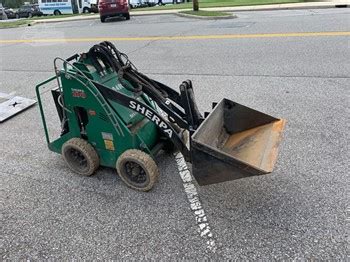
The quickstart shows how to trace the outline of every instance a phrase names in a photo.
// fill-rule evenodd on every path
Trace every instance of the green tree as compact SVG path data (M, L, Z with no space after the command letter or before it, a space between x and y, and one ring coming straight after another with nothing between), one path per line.
M0 0L0 1L3 5L4 7L13 8L19 8L22 4L23 6L24 2L29 2L34 3L34 1L30 0Z

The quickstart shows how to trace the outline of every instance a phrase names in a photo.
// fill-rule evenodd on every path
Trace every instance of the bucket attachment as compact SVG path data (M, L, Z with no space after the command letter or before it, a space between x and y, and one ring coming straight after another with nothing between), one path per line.
M272 172L277 158L278 149L285 123L284 119L278 119L234 102L224 98L214 109L203 122L192 136L191 146L192 158L192 168L193 174L199 185L206 185L257 175L266 174Z

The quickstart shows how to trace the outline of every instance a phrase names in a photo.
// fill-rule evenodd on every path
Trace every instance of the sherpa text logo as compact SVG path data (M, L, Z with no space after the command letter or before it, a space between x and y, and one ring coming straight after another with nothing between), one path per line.
M141 105L134 101L130 101L129 103L129 107L134 110L135 110L139 113L145 116L153 122L163 130L169 137L170 138L172 138L173 131L172 130L169 126L156 115L151 111L146 108L145 106Z

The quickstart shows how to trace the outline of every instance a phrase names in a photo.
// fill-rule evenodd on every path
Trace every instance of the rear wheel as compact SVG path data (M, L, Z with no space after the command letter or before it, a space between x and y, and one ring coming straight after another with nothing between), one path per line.
M84 176L88 176L92 175L99 166L99 158L97 153L93 147L86 141L80 138L72 138L65 143L62 147L62 155L69 168L78 174Z
M28 14L28 18L32 18L33 16L33 15L30 11Z
M124 16L126 20L130 20L130 14L128 13L124 15Z
M131 188L140 191L147 191L151 190L155 183L158 179L159 175L159 171L157 166L151 156L140 150L131 149L126 151L118 158L116 166L118 174L123 181Z
M55 10L54 13L54 15L59 16L57 15L61 15L61 12L59 10Z
M100 19L102 23L104 23L106 19L106 17L102 16L100 16Z
M90 9L86 7L83 8L83 13L89 13L90 11Z

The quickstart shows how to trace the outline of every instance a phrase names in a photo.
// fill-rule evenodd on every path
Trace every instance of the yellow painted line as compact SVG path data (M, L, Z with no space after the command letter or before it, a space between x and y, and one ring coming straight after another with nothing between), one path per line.
M290 33L277 33L255 34L236 34L214 35L200 35L178 36L156 36L134 37L102 37L80 38L66 38L28 39L20 39L0 40L0 43L6 44L7 43L35 43L60 42L84 42L107 41L144 41L167 40L196 40L219 39L233 39L256 38L272 38L295 37L314 37L337 36L350 36L350 32L346 31L341 32L312 32Z

